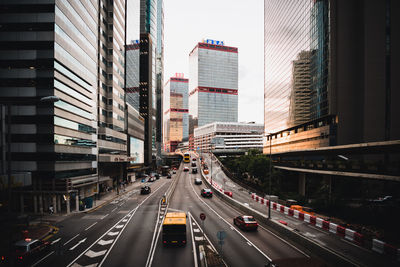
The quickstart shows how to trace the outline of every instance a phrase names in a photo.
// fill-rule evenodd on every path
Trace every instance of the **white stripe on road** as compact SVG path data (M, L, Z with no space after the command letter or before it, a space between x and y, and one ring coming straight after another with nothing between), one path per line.
M104 255L107 251L108 250L104 250L97 252L95 252L91 250L90 250L86 252L85 255L91 258L92 258Z
M73 237L65 243L63 244L64 246L70 242L74 239L80 235L78 233L77 235Z
M197 257L197 253L196 246L194 241L195 241L193 237L193 234L194 230L200 231L198 230L200 229L194 229L192 228L192 224L191 217L192 217L190 212L188 212L189 216L189 219L191 231L192 242L193 250L194 261L195 267L198 267ZM195 237L196 239L197 242L197 237Z
M85 231L89 229L95 225L96 224L98 223L96 222L94 223L85 229Z
M30 266L32 266L33 267L37 265L45 259L54 253L54 251L51 252L47 255L45 256L34 264Z

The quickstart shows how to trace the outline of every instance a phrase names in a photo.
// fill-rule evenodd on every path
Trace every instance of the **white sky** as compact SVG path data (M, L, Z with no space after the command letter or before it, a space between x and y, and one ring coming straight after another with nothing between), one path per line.
M264 80L263 71L263 0L204 0L200 1L188 0L164 0L164 18L165 22L164 29L164 78L165 82L176 73L184 73L186 78L190 79L188 64L190 51L203 39L210 39L223 41L226 46L238 47L239 53L239 121L253 121L263 124L264 91L263 86Z

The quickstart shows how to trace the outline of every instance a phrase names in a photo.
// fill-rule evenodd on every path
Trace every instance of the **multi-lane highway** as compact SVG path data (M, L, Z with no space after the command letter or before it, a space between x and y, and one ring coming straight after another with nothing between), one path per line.
M69 216L59 224L60 231L50 239L52 243L50 250L35 262L33 266L186 266L200 266L199 245L203 232L210 243L210 247L216 250L222 257L223 262L228 266L264 266L271 261L285 261L321 262L325 259L317 259L307 251L288 242L271 232L263 222L259 222L259 229L254 232L245 232L233 225L233 218L242 213L215 196L211 198L202 198L199 191L207 185L194 185L194 179L202 177L200 173L183 172L181 167L171 180L164 177L149 184L153 191L148 195L140 195L141 182L136 182L130 187L130 191L91 213L82 213ZM161 227L164 213L168 211L182 211L188 214L187 221L187 245L180 247L163 247L161 240ZM249 194L231 181L221 175L217 167L213 166L213 176L221 183L225 181L225 186L230 186L230 190L234 192L234 198L244 202L248 202L252 207L265 210L265 206L258 207L250 202ZM166 206L161 206L161 200L173 188L175 188ZM218 232L225 232L226 236L222 243L217 236ZM199 220L200 213L204 213L207 218L203 221ZM278 213L272 217L282 216ZM316 229L307 229L311 231Z

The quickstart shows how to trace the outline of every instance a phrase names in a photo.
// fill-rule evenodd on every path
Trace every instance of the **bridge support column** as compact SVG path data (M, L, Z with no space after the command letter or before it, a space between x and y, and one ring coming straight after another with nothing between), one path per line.
M306 174L301 172L300 171L299 176L298 185L299 193L301 196L305 196L306 184Z

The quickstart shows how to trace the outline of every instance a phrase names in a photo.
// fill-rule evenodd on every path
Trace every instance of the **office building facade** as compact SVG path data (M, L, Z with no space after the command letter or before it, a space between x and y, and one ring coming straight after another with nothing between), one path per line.
M9 181L18 183L18 177L22 174L26 175L22 186L13 190L11 205L15 209L28 209L35 212L43 212L51 203L57 213L62 207L68 211L77 208L79 199L84 200L90 205L92 198L98 191L98 163L97 158L98 150L97 101L98 79L98 12L99 4L94 1L77 2L67 1L43 1L30 6L24 1L2 1L0 20L3 30L0 34L0 103L9 107L9 112L2 117L2 136L6 135L10 138L8 143L2 142L2 172L12 175ZM55 95L59 100L54 103L44 103L40 98Z
M203 42L199 42L189 55L189 128L189 134L193 134L193 129L216 121L223 122L237 122L238 118L238 48L226 46L222 42L210 40Z
M194 129L194 147L197 152L216 150L228 152L239 151L245 151L251 149L256 149L261 151L263 147L263 125L261 124L250 123L218 122L214 122Z
M183 74L176 73L175 77L171 77L164 86L164 124L164 131L163 135L164 141L164 151L169 152L174 152L178 144L184 140L188 141L188 132L189 128L188 121L188 84L189 80L184 78Z
M394 104L400 97L398 90L399 78L395 73L399 70L398 45L399 39L398 20L399 5L393 1L338 1L328 0L310 1L306 0L285 4L278 0L264 1L265 15L264 25L265 35L265 83L264 87L265 103L265 126L266 142L264 146L265 153L269 153L269 145L272 137L272 151L277 152L320 147L386 141L400 139L399 105Z

